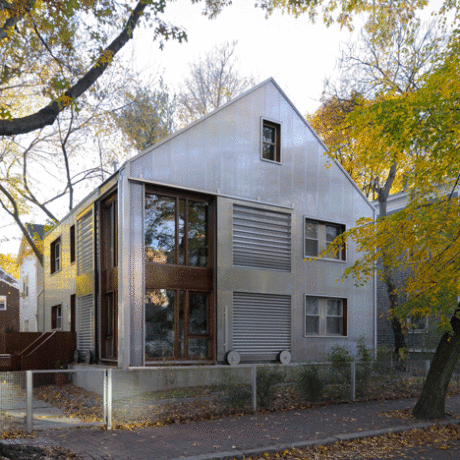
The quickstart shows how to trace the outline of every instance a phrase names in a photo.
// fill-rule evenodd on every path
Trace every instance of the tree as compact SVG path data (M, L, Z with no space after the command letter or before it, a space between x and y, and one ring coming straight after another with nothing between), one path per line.
M408 300L395 308L392 314L402 320L409 315L434 316L445 331L439 343L419 399L412 414L418 418L440 418L445 416L445 397L454 367L460 355L460 305L454 300L460 290L460 219L458 211L459 199L456 195L460 178L460 146L458 142L460 131L460 86L457 75L460 64L460 29L454 29L449 35L447 45L436 53L434 64L422 77L415 91L399 94L395 92L365 102L349 114L348 120L356 130L356 134L365 133L370 153L387 151L387 168L396 156L416 151L405 177L410 197L408 205L398 213L383 217L374 222L364 218L342 238L342 243L347 238L353 238L364 255L343 275L353 276L358 285L371 276L379 259L383 257L396 269L405 270L409 275L402 289Z
M178 97L178 115L180 123L184 126L192 122L229 101L254 84L253 78L247 77L242 77L238 69L235 54L235 49L238 42L234 41L216 46L213 50L189 65L189 75L184 81Z
M113 114L116 124L122 131L127 138L129 143L138 150L141 151L161 140L174 132L175 124L174 119L176 107L176 97L169 94L168 89L161 79L158 90L153 91L148 87L142 87L138 86L131 91L125 91L122 100L122 107L118 110L114 111Z
M4 254L0 253L0 266L4 271L18 280L19 280L20 275L19 266L16 261L16 257L12 254Z
M31 132L54 123L61 112L76 102L101 77L120 51L132 37L142 18L145 22L154 27L153 39L159 39L162 47L164 41L169 39L186 40L186 33L176 26L168 24L160 17L166 6L166 0L145 0L121 3L114 0L96 0L80 1L56 0L52 2L38 2L31 0L1 0L0 5L0 44L2 51L0 55L0 135L9 136ZM205 6L204 13L210 17L215 17L229 0L204 0Z
M324 139L330 150L331 157L339 161L367 195L378 199L380 218L387 216L387 201L390 193L402 190L414 164L420 153L416 147L396 151L389 145L377 142L371 143L368 136L369 120L362 118L362 126L352 115L379 100L384 101L412 93L418 89L422 77L431 67L435 52L442 43L432 31L436 29L433 24L426 33L421 32L420 23L416 18L409 22L402 21L395 26L391 39L383 44L376 39L375 32L362 34L359 42L349 47L339 62L339 68L343 71L337 84L327 82L326 89L330 95L324 99L321 108L309 120L313 126ZM386 284L390 305L389 314L394 335L396 356L406 349L403 324L394 312L405 300L394 277L395 272L393 260L383 253L380 258L382 278Z

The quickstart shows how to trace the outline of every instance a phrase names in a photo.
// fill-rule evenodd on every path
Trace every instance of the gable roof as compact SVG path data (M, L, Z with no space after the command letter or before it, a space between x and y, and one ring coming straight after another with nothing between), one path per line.
M6 272L4 269L0 268L0 281L1 281L7 284L16 289L18 289L19 288L19 284L18 280Z
M28 231L29 235L34 239L38 238L39 240L43 241L45 233L45 226L41 224L26 223L25 226ZM28 245L27 239L23 234L21 241L19 250L17 258L17 264L21 264L23 256L25 252Z
M221 106L215 109L202 117L157 143L154 144L126 161L120 168L120 170L124 168L126 164L136 160L141 157L155 150L155 149L168 142L172 139L193 128L200 123L213 116L217 113L223 110L264 86L272 83L293 110L324 149L327 153L329 150L323 140L319 136L305 118L299 111L277 83L272 77L271 77L258 84ZM370 208L375 212L375 208L371 202L339 162L334 159L333 161L347 178L352 185L358 192Z

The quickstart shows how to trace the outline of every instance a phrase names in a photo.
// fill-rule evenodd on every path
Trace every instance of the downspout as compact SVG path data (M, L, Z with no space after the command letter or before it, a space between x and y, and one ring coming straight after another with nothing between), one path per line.
M378 357L377 356L377 317L378 313L377 306L377 280L378 274L376 269L374 269L373 283L374 295L374 358ZM373 207L373 217L374 223L376 218L376 213L374 205Z

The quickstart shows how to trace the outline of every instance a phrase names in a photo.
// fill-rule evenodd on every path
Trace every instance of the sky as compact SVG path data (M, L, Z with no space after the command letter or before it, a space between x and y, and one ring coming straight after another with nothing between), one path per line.
M134 38L124 52L134 71L140 71L145 81L157 81L160 75L171 90L178 90L187 72L188 64L224 42L238 40L238 44L235 50L239 60L240 73L244 76L253 76L256 84L272 76L302 114L312 113L319 107L324 80L338 75L337 60L348 43L358 40L363 18L355 19L355 31L351 32L336 25L325 27L321 18L313 25L305 14L297 18L276 12L267 19L263 10L254 7L254 0L233 0L233 4L225 8L216 19L210 20L202 15L203 3L194 4L189 0L179 0L167 3L164 19L172 24L183 27L188 35L188 42L179 43L174 41L167 41L162 51L157 42L153 42L151 29L136 30ZM2 236L18 236L18 229L0 214L0 252L17 254L20 238L6 243L1 242ZM440 0L432 0L426 13L421 16L429 20L429 11L439 7ZM67 212L63 206L62 217ZM79 199L85 197L86 191Z

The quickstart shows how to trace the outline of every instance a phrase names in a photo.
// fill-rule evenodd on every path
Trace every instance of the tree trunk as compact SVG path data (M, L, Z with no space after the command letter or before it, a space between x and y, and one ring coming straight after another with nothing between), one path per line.
M403 332L401 323L398 318L391 317L391 323L393 331L394 337L394 342L395 346L394 350L396 358L399 359L400 355L399 351L402 349L407 349L404 333ZM389 273L389 271L385 265L383 267L384 276L387 288L387 291L390 303L390 311L395 310L399 304L394 281L392 276Z
M456 316L460 316L460 303L451 319L451 323L453 330L453 335L444 332L434 356L425 382L420 395L413 412L414 417L418 419L432 419L445 418L445 401L449 383L455 366L460 355L460 319Z

